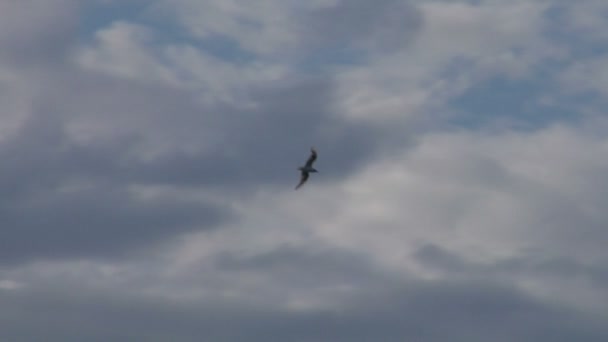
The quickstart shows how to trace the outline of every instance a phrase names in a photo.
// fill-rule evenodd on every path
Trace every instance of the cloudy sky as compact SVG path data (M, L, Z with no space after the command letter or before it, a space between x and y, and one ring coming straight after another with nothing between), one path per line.
M130 341L295 341L299 342L386 341L608 341L608 3L604 0L59 0L0 0L0 340L13 342ZM296 168L304 162L313 144L319 150L316 173L301 190L293 191L299 177Z

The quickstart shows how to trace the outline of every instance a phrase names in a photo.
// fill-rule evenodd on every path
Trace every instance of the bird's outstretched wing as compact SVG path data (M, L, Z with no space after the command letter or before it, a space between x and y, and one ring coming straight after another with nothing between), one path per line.
M301 174L300 182L299 183L295 188L295 190L299 189L307 180L309 177L309 173L304 171L302 171Z
M317 158L317 153L315 149L313 148L311 148L311 154L307 161L305 165L307 168L311 168L313 164Z

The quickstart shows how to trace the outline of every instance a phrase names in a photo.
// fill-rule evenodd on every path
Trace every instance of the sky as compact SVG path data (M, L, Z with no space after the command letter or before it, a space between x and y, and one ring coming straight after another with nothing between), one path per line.
M0 9L0 340L13 342L130 341L298 341L434 341L608 341L608 2L601 0L256 0L1 0ZM303 188L293 191L312 145L318 150L317 169Z

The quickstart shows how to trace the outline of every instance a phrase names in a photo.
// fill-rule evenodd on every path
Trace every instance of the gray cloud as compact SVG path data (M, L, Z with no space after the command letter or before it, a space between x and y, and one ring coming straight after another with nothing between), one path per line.
M263 58L285 58L291 63L301 63L308 67L313 66L318 68L321 64L348 61L360 61L370 56L388 52L395 52L407 46L415 37L423 26L423 17L421 12L412 2L401 0L382 0L371 3L363 0L339 1L323 4L298 3L270 0L257 7L244 2L234 7L225 6L219 1L214 0L203 3L189 0L178 0L184 7L177 11L173 1L161 1L161 8L168 13L176 13L178 24L205 43L211 51L217 51L217 42L223 42L224 46L231 47L223 53L232 56L234 52L248 58L254 55Z
M355 289L394 287L399 283L399 279L372 263L366 255L338 248L334 246L299 246L283 245L275 249L249 256L245 256L227 252L220 253L214 257L214 265L216 270L221 273L235 274L244 273L265 275L272 278L275 284L281 283L280 289L273 290L287 294L291 291L305 291L334 286L346 286Z
M225 302L198 302L182 303L140 296L123 296L114 294L54 291L10 293L0 291L0 298L3 303L3 319L0 324L0 336L4 339L18 342L44 339L48 341L101 341L110 339L114 341L150 340L195 341L203 339L209 341L394 341L413 340L436 341L540 341L601 341L608 338L608 331L604 325L590 317L573 314L553 305L536 301L513 289L490 283L438 283L403 284L404 289L367 294L338 311L312 310L301 312Z
M303 41L315 48L323 48L325 53L337 49L352 48L378 52L395 51L404 47L413 39L421 27L423 22L422 15L418 9L406 1L396 0L384 0L371 2L363 0L355 0L351 1L340 1L334 6L320 8L313 11L307 16L303 16L300 31L304 36Z
M47 63L51 61L58 62L62 59L66 50L74 41L75 35L79 23L76 14L79 8L78 2L71 0L51 0L47 1L31 0L23 1L8 1L0 5L2 12L2 20L0 24L0 60L16 65Z
M508 278L534 276L538 277L572 279L584 279L592 284L597 289L608 289L608 267L605 260L599 260L592 262L582 262L574 256L551 256L551 254L537 251L530 251L514 257L505 258L494 262L483 262L467 260L456 253L450 252L437 245L429 244L418 249L413 255L415 259L427 268L433 270L438 270L455 278L463 279L482 278Z
M376 127L348 122L340 117L332 107L333 85L329 79L314 79L295 82L285 81L251 90L251 99L257 104L255 109L238 109L228 105L207 106L195 104L196 94L186 91L181 92L160 87L140 86L126 82L119 83L93 78L80 83L75 91L83 102L60 105L76 118L84 116L109 116L103 122L123 134L115 153L128 151L130 147L144 152L162 140L164 152L151 159L133 157L130 161L115 156L110 164L119 164L119 174L114 173L113 177L126 177L135 182L154 184L241 186L258 182L273 182L292 183L297 174L294 170L307 158L309 146L315 145L319 150L321 163L323 159L331 161L325 171L327 177L339 177L354 170L355 166L372 155L382 142L382 132ZM108 103L107 98L115 99ZM123 122L125 116L129 121Z
M608 341L605 316L592 316L586 297L603 299L608 284L605 251L604 174L605 166L585 159L567 160L569 154L550 155L552 166L581 165L582 171L565 172L551 181L569 179L572 174L592 180L572 189L554 187L510 171L507 165L525 150L521 146L496 157L496 145L477 151L473 146L486 140L462 130L466 141L453 151L461 137L440 136L441 143L421 152L422 165L409 161L398 165L413 168L388 175L396 190L414 191L412 198L392 193L392 184L373 189L374 177L364 176L373 190L326 191L329 207L318 216L270 209L277 199L289 198L302 211L314 208L306 194L289 197L280 189L292 190L299 167L314 144L319 151L317 182L336 183L364 168L380 155L410 148L413 141L402 127L347 121L336 106L337 88L333 74L315 78L296 73L265 84L251 81L238 93L254 105L200 101L201 94L190 88L85 71L70 60L78 32L78 2L66 0L30 1L0 5L0 82L3 102L2 119L10 115L25 120L14 132L2 126L0 148L0 341L201 341ZM373 2L355 0L304 13L286 27L270 27L248 37L269 38L266 44L284 43L280 30L296 30L295 50L330 63L322 55L353 51L385 54L407 47L423 27L422 13L408 1L385 0ZM487 240L515 255L484 262L465 253L467 226ZM520 280L559 288L577 301L541 300L518 286ZM405 207L403 216L382 217L389 200ZM534 173L539 164L537 154L526 157L520 171ZM248 213L250 201L260 191L268 195L255 214ZM521 251L510 244L524 236L531 250ZM169 244L198 231L191 245ZM534 148L560 140L522 142ZM264 24L273 25L272 13L259 13ZM162 48L143 46L138 53L154 53ZM405 254L416 242L424 245L410 255ZM439 275L431 281L419 280L427 273ZM584 285L567 288L570 280L580 281ZM146 198L136 190L155 190ZM574 138L555 149L567 150ZM492 142L516 144L515 138ZM239 218L232 205L245 209ZM120 29L112 39L121 44ZM153 64L162 53L145 60ZM288 62L300 65L300 56ZM86 266L73 267L76 259ZM350 208L352 200L363 204ZM454 235L458 243L447 243ZM353 198L336 198L347 193ZM237 24L231 34L243 28Z
M199 203L167 198L144 200L136 198L128 190L128 186L135 183L117 176L121 171L120 163L125 159L123 152L124 144L120 140L109 146L80 146L70 143L61 129L62 122L50 117L35 116L12 141L3 143L0 154L5 163L0 181L1 206L0 217L4 224L1 232L0 262L22 261L36 258L111 255L127 250L142 243L155 241L195 229L209 229L225 214L212 204Z
M220 189L246 194L252 189L273 184L291 188L298 176L296 169L307 157L309 147L314 144L320 152L319 164L326 180L337 179L351 172L374 153L380 142L378 130L364 125L348 123L339 117L332 107L333 85L328 78L280 82L251 89L251 100L258 104L254 110L243 110L228 104L206 105L196 102L197 94L189 90L117 79L65 65L55 70L34 69L23 73L31 108L23 125L0 145L0 152L4 165L0 180L0 219L6 224L1 233L3 247L0 253L0 262L12 262L51 257L117 256L131 249L167 239L188 231L213 228L227 216L227 210L210 203L200 203L170 198L147 201L135 198L128 190L133 185ZM84 124L90 126L83 142L79 141L71 130ZM65 188L78 187L67 192Z

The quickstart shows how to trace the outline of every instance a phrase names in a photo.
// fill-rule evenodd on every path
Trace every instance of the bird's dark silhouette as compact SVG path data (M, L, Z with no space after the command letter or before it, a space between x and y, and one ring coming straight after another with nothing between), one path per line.
M313 146L311 149L311 154L307 160L305 165L298 168L299 171L300 169L301 175L299 184L295 187L296 190L300 188L308 179L310 173L314 173L319 172L313 167L313 163L316 161L317 157L317 153Z

